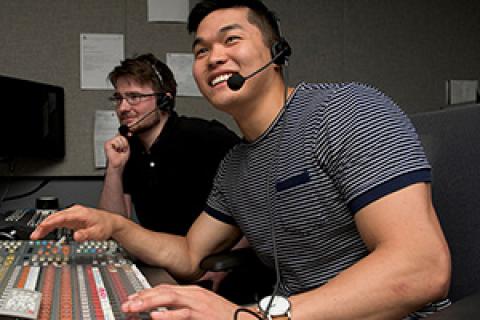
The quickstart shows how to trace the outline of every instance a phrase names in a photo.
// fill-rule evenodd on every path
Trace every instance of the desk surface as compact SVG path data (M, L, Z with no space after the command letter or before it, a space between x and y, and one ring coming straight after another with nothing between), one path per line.
M428 320L465 320L480 319L480 292L477 293L462 299L454 303L448 308L443 311L428 317Z
M153 287L160 284L175 284L177 283L168 272L163 269L144 265L138 265L139 270L143 273L150 284Z

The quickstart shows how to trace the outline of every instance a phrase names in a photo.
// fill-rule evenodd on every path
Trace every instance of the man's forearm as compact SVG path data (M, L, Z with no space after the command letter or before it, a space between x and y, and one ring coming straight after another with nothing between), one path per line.
M126 208L124 191L123 188L122 175L120 171L115 171L108 169L106 174L103 187L98 205L99 208L112 212L118 213L129 218L128 208Z
M368 320L387 319L402 319L408 314L435 300L442 298L444 285L441 279L445 279L442 257L437 262L433 261L426 264L422 262L415 263L417 257L413 256L406 252L402 255L393 255L389 253L389 248L385 250L379 250L343 272L322 287L291 297L292 309L292 317L299 320L306 319L312 320L317 319L325 320L360 319Z
M131 254L145 263L154 266L158 266L164 268L175 277L185 279L194 279L200 275L198 267L198 261L193 261L189 251L187 241L185 237L148 230L133 222L121 216L113 216L113 229L112 238L116 241Z

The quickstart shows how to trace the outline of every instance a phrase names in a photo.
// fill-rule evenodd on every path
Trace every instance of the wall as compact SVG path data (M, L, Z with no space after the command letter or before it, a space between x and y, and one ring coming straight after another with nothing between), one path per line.
M480 1L460 0L398 0L267 0L266 4L276 11L281 20L283 32L294 49L289 69L289 82L294 85L300 81L359 81L369 83L388 93L409 113L439 109L445 104L445 79L478 79L480 72L480 43L479 39ZM2 38L0 50L0 74L64 86L66 94L66 157L62 162L18 161L14 175L26 176L101 177L104 171L94 169L93 148L93 118L95 109L106 109L106 98L112 93L107 90L94 91L80 90L80 58L79 33L121 33L125 34L126 56L151 51L164 60L166 52L190 52L191 40L184 24L147 23L147 0L41 0L2 0L0 19ZM236 130L234 123L225 115L208 106L202 97L180 97L177 104L179 113L219 119ZM6 165L0 163L0 175L9 175Z

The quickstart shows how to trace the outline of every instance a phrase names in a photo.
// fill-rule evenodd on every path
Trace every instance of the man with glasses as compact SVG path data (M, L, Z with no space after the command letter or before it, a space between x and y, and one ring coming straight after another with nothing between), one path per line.
M134 211L139 224L146 229L178 235L185 235L193 222L204 208L219 163L229 149L241 140L218 121L181 116L174 111L177 84L171 71L164 63L151 54L145 54L134 58L126 59L113 69L108 78L116 90L110 99L121 123L120 134L107 141L104 146L107 162L104 184L98 207L131 218ZM237 274L232 274L224 281L226 273L207 273L199 283L208 286L223 295L232 298L231 287L241 280ZM240 243L239 247L248 245L245 241Z
M176 82L170 69L151 53L122 61L108 76L116 91L110 99L120 121L123 135L119 134L105 143L104 147L107 159L107 167L99 207L131 218L134 206L137 219L142 226L151 230L184 235L198 215L203 209L218 165L228 150L239 141L238 137L219 122L180 116L173 110L176 93Z

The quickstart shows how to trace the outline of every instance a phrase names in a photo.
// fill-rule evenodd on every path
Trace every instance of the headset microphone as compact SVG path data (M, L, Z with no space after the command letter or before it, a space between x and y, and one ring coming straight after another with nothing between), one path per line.
M119 127L118 130L119 134L123 136L128 138L131 134L131 133L130 129L132 128L143 121L158 109L154 108L139 119L133 123L129 125L124 124Z
M234 91L236 91L240 89L243 85L246 79L250 78L248 77L244 77L239 74L240 73L235 73L227 80L227 84L230 89Z
M134 127L145 120L148 117L159 109L164 111L171 112L172 107L171 106L173 105L171 101L172 99L171 97L162 93L158 93L156 94L157 98L157 105L158 109L156 108L152 109L152 110L145 114L139 119L133 123L129 125L124 124L119 127L118 130L119 134L123 136L128 138L131 134L131 133L130 129Z
M234 91L238 91L243 85L245 81L249 79L267 68L269 66L274 63L279 65L286 64L286 58L291 55L291 48L286 40L282 38L281 40L275 43L272 47L272 54L273 58L266 64L249 75L244 77L238 73L233 74L227 81L227 84L230 89Z
M126 125L121 125L118 129L119 134L124 137L128 137L130 130L129 132L129 127Z
M275 59L272 59L265 65L255 71L249 75L245 77L244 77L238 73L233 74L227 81L227 84L230 89L234 91L238 91L243 85L245 81L259 73L264 70L273 63L274 63Z

